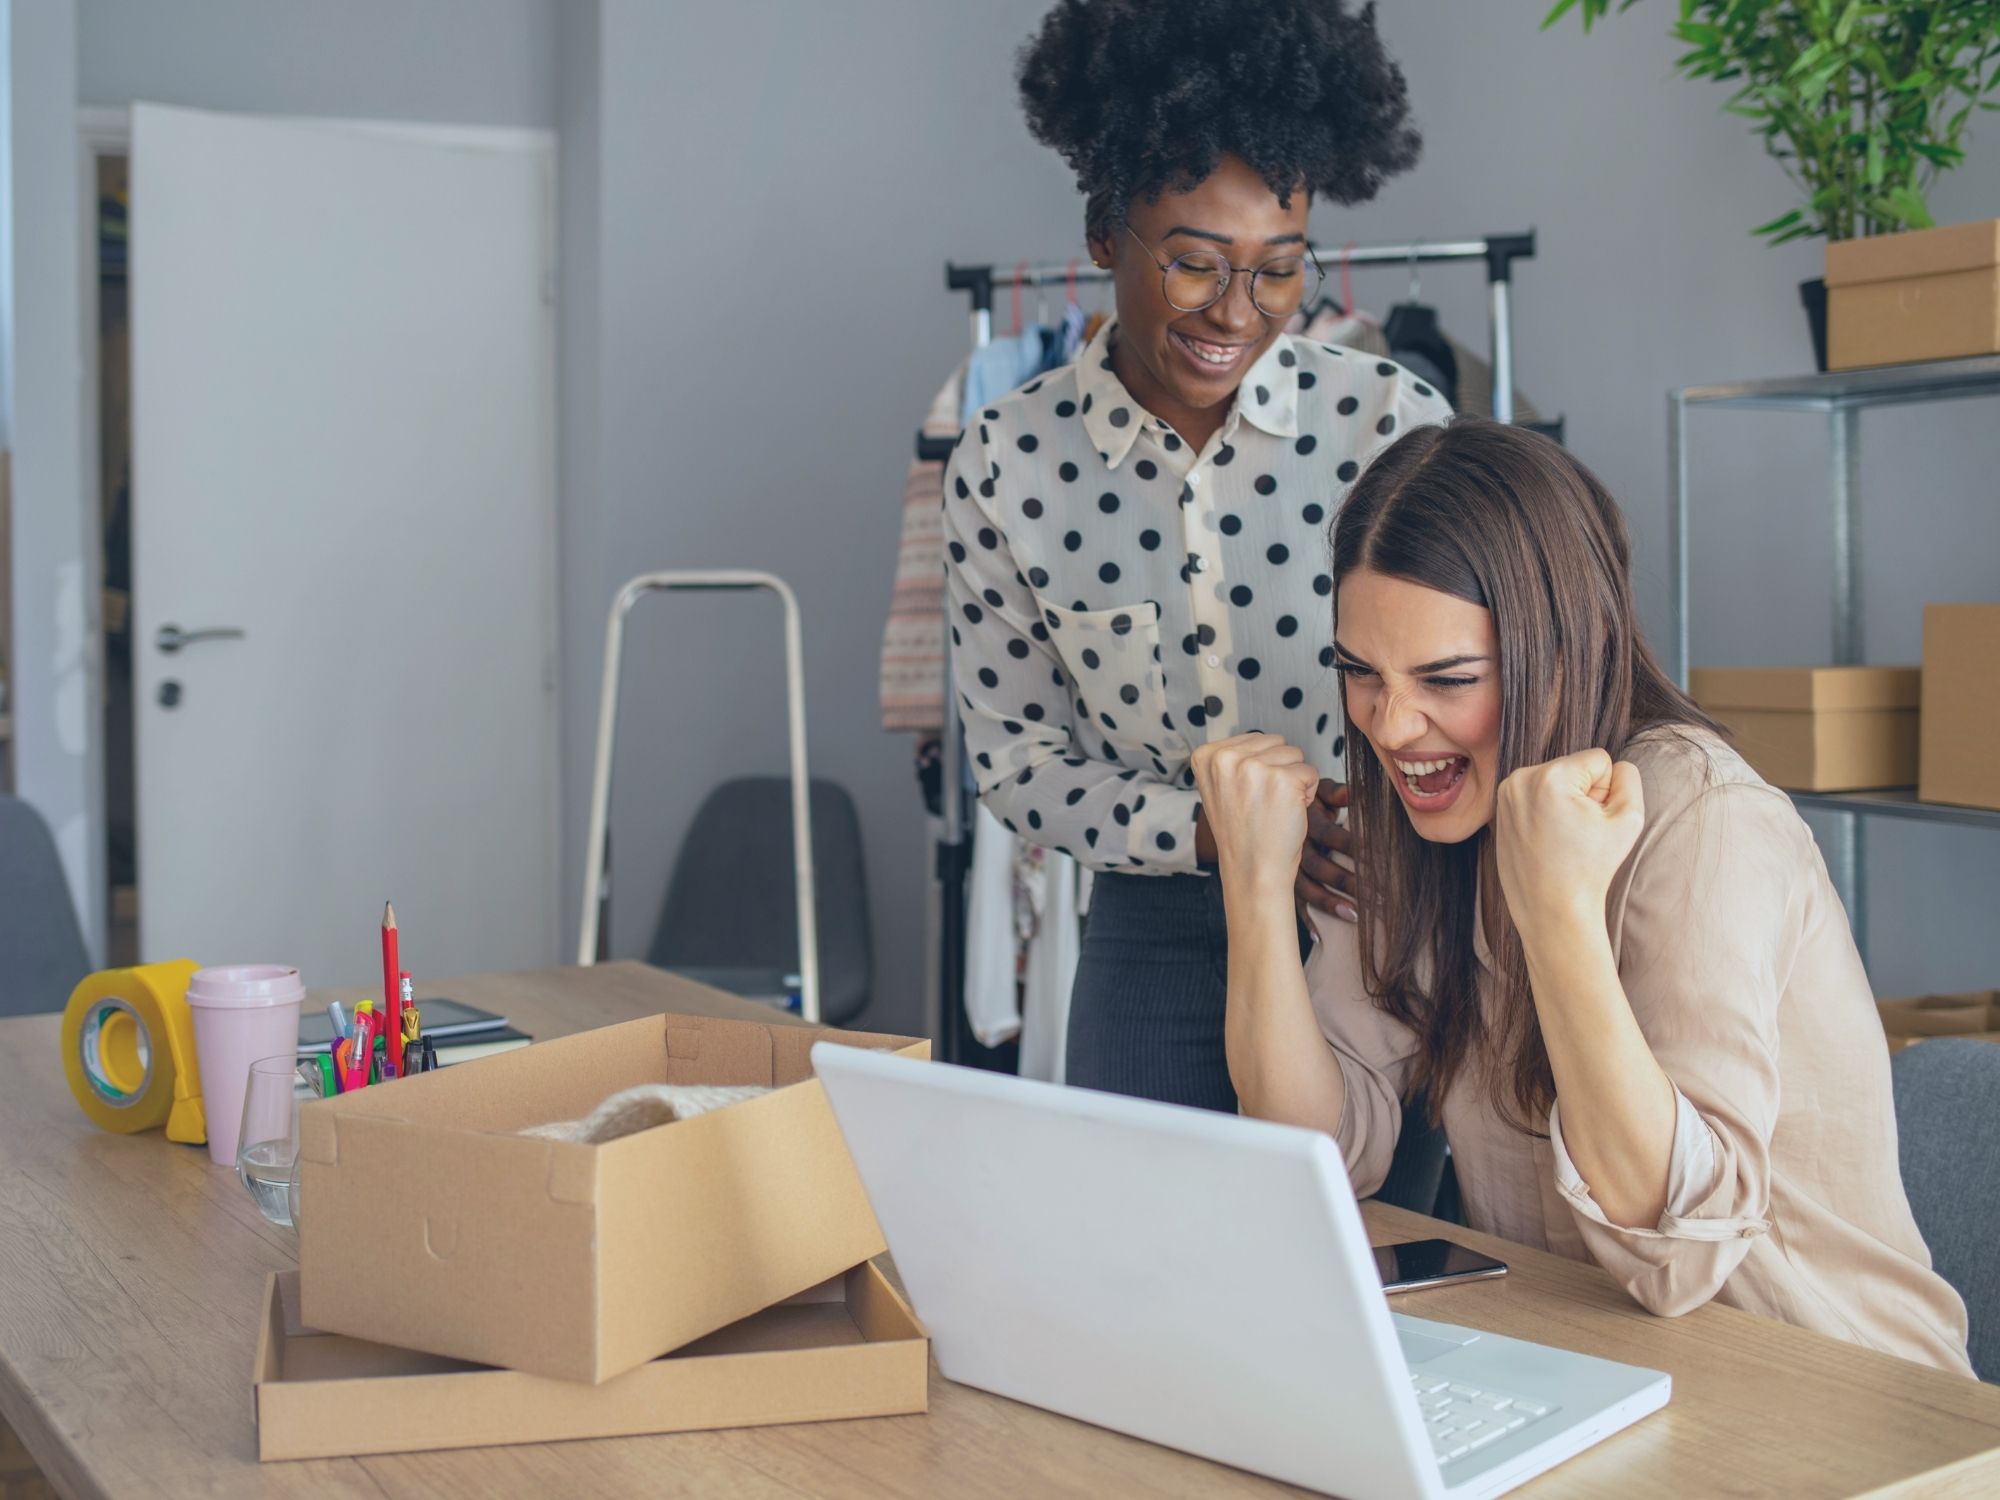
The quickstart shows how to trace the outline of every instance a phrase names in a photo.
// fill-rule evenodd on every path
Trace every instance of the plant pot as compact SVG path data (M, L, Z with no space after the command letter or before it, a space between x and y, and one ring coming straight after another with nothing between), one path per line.
M1800 295L1806 311L1814 353L1816 371L1823 373L1828 370L1827 311L1827 285L1823 277L1801 282L1799 287Z

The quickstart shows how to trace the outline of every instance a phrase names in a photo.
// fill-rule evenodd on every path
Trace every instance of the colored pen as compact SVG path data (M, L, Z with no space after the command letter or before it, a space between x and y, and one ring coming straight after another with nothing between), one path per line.
M317 1081L319 1097L326 1098L335 1096L339 1091L333 1059L327 1053L315 1054L312 1060Z
M327 1009L336 1039L343 1038L349 1034L349 1023L340 1002L336 1000L329 1002Z
M348 1087L347 1081L353 1044L351 1039L343 1039L336 1045L333 1061L336 1092L345 1093Z
M406 1013L413 996L413 983L409 971L399 971L396 998L389 1011L385 1029L389 1058L400 1070L404 1065L403 1051Z
M376 1019L373 1010L359 1010L356 1016L356 1029L346 1078L345 1087L350 1090L365 1087L368 1083L373 1060Z
M392 903L386 902L382 930L383 1000L389 1023L388 1034L391 1059L400 1062L401 1046L401 1001L398 927Z

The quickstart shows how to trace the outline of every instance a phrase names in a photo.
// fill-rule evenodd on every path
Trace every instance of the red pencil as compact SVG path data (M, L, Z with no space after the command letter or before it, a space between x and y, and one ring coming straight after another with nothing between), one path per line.
M402 1008L397 923L392 903L386 903L382 931L384 1010L388 1056L400 1074L402 1066Z

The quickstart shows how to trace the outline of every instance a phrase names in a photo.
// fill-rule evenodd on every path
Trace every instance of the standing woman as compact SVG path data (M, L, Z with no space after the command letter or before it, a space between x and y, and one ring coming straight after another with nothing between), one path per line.
M1236 1108L1225 1052L1226 933L1213 844L1189 762L1208 740L1262 729L1303 747L1324 778L1339 776L1344 748L1333 688L1327 520L1371 455L1404 431L1450 416L1440 396L1392 363L1289 337L1285 322L1315 295L1323 275L1306 242L1313 195L1358 204L1418 156L1401 75L1380 46L1371 5L1351 15L1338 0L1062 0L1022 55L1019 80L1031 130L1077 171L1093 262L1114 272L1116 315L1075 360L975 415L946 472L944 510L954 667L968 750L982 804L1016 835L1071 855L1098 872L1071 1005L1066 1076L1073 1084L1222 1110ZM1352 920L1351 891L1328 853L1345 847L1331 816L1341 794L1329 778L1316 804L1295 898Z

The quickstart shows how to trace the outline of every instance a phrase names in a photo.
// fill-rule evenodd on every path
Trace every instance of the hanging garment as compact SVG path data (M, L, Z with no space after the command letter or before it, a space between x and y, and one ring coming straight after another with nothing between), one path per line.
M883 639L877 680L883 729L933 734L941 731L945 701L944 674L942 491L944 463L913 459L905 476L900 540L891 602ZM934 397L920 429L923 437L949 440L958 436L967 365L962 362Z
M1330 301L1321 301L1301 336L1316 342L1345 347L1405 362L1402 351L1392 348L1383 328L1364 313L1344 313ZM1440 384L1439 389L1450 389L1458 412L1489 417L1493 416L1493 375L1489 361L1447 333L1443 340L1452 357L1455 389ZM1540 421L1539 409L1517 387L1514 400L1514 421L1520 425ZM1413 358L1405 363L1424 378L1444 374L1434 363L1425 369Z
M976 412L1053 367L1059 361L1060 341L1056 331L1035 323L1012 335L996 337L974 351L968 361L960 414L961 427L970 425Z
M1457 377L1456 354L1440 327L1436 310L1427 304L1410 301L1393 306L1382 332L1392 349L1392 358L1434 384L1453 405L1457 407Z
M1393 360L1402 360L1402 352L1391 347L1379 323L1364 312L1343 312L1331 302L1320 302L1302 336L1320 344L1338 344L1370 354L1384 354ZM1456 384L1454 410L1478 416L1494 415L1494 368L1481 356L1448 334L1443 339L1452 354ZM1543 420L1539 409L1516 387L1514 391L1514 420L1523 424Z
M1021 1076L1062 1081L1069 997L1080 947L1077 868L1070 858L1016 839L982 807L977 814L969 889L964 998L967 1017L976 1038L988 1048L1021 1037Z

